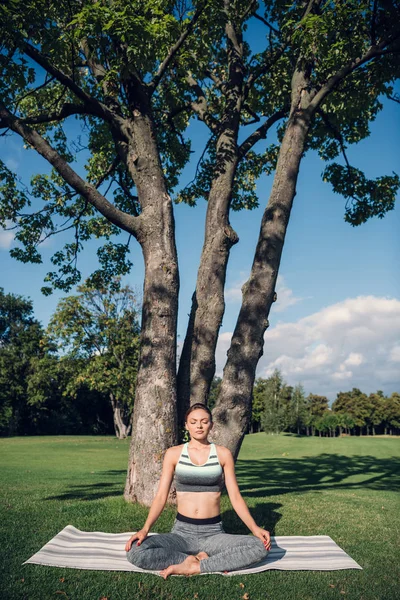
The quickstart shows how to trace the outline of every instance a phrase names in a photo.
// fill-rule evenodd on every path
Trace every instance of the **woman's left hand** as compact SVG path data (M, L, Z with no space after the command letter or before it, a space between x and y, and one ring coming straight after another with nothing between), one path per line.
M264 529L263 529L259 527L257 529L253 531L253 535L263 541L265 549L268 551L272 548L271 547L270 533Z

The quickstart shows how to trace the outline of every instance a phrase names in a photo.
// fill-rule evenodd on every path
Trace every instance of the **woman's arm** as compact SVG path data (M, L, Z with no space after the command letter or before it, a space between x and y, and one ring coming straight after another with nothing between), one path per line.
M136 545L140 545L142 541L146 538L151 526L156 522L162 511L166 503L174 474L176 459L177 448L174 447L167 450L164 457L162 472L158 488L150 509L145 523L141 530L134 534L128 541L125 547L126 551L129 551L134 541L138 540Z
M233 508L240 518L255 536L260 538L268 551L270 548L270 536L269 532L259 527L255 522L241 494L238 486L236 477L233 457L229 449L218 445L218 450L222 458L221 462L224 472L226 488Z

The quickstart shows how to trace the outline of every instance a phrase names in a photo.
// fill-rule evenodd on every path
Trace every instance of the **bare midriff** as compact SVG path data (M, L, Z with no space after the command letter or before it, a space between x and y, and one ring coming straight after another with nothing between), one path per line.
M220 502L221 492L177 492L177 509L179 513L187 517L201 519L214 517L220 514Z

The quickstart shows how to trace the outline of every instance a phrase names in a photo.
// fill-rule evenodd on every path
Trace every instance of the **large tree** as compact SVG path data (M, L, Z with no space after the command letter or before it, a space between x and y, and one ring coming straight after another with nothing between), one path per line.
M243 288L243 299L215 409L215 438L237 454L251 415L251 396L257 363L263 351L264 338L302 157L308 149L317 149L324 160L332 161L342 152L345 164L330 163L324 175L347 200L346 218L353 226L391 209L400 180L394 175L371 180L347 161L346 146L368 136L368 124L382 107L380 97L392 93L391 83L399 75L399 3L394 1L354 2L295 1L289 6L277 0L262 3L226 0L186 2L112 0L108 2L61 0L57 2L7 0L2 6L1 48L0 127L19 136L54 167L50 176L35 176L28 191L3 164L1 222L15 222L22 247L12 250L18 259L40 261L37 244L50 234L71 227L76 237L52 258L58 270L49 274L46 292L52 287L66 288L80 280L75 260L83 242L92 235L107 238L124 230L141 244L145 263L140 358L126 496L150 504L159 477L164 449L177 441L177 405L179 424L189 403L207 399L215 369L215 350L224 311L224 281L231 246L239 241L229 222L230 210L256 207L255 181L262 172L275 172L274 185L263 216L251 276ZM190 143L182 136L191 115L197 116L211 132L193 184L181 191L177 200L194 204L200 196L208 200L204 243L188 326L176 378L176 330L179 281L171 193L190 154ZM111 240L100 249L97 279L128 270L127 244ZM87 176L84 180L68 147L64 124L73 116L84 124ZM257 20L266 27L265 50L255 53L245 38L247 26ZM259 145L277 122L279 144ZM47 201L43 209L37 204L40 197Z

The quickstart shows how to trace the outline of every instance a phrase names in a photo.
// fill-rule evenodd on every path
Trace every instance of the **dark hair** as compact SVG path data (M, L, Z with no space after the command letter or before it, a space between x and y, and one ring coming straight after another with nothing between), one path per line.
M205 410L208 414L210 418L210 421L213 422L212 418L212 414L210 410L205 404L201 403L196 403L192 405L191 405L189 409L186 411L185 416L185 422L187 422L187 420L191 412L195 411L193 410L201 409Z

